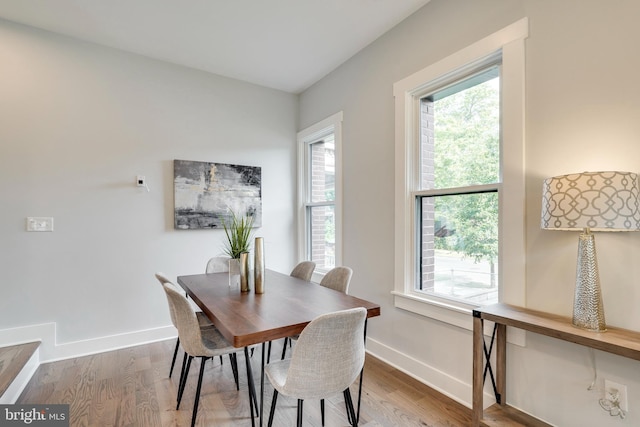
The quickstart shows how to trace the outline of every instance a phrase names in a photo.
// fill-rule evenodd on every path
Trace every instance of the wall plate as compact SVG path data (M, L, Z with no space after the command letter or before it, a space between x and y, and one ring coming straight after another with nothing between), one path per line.
M27 231L42 232L53 232L53 217L27 217Z

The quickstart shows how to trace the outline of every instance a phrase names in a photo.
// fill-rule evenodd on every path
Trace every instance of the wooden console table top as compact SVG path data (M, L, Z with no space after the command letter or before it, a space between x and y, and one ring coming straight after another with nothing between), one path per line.
M573 326L570 318L506 304L494 304L474 310L483 319L571 342L640 361L640 332L608 326L607 331L598 333L585 330Z

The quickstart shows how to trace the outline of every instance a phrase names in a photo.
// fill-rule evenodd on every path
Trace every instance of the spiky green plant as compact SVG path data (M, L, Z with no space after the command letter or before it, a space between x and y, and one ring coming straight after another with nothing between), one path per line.
M230 256L231 258L238 259L242 252L249 252L254 218L253 216L246 215L240 216L230 210L230 219L223 219L222 222L227 239L224 246L224 252Z

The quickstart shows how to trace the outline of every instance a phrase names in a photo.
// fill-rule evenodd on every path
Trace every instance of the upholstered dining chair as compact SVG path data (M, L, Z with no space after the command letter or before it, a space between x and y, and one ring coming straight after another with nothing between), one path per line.
M306 281L310 281L316 266L316 263L312 261L302 261L295 266L289 275Z
M217 256L209 259L206 266L205 273L207 274L225 272L229 271L229 262L230 258L223 256Z
M197 311L196 314L198 322L201 328L213 327L213 325L206 315L202 311ZM178 337L176 341L171 364L170 369L169 377L171 377L175 364L180 343L180 338ZM156 279L162 284L168 283L174 286L170 279L163 273L157 272L155 275ZM170 307L170 315L173 326L177 328L174 314ZM183 360L183 369L186 358L186 354Z
M316 263L312 261L302 261L295 266L289 275L309 282L310 281L316 266ZM286 352L287 346L291 346L291 340L288 336L284 338L283 346L282 359L284 359ZM271 342L269 342L268 359L269 362L271 350ZM297 339L296 335L293 339Z
M290 359L273 362L266 366L265 373L274 388L274 392L267 426L272 426L278 394L282 394L297 399L297 425L302 427L303 401L307 399L321 399L322 426L324 423L324 399L341 392L343 393L350 423L357 426L357 420L349 388L363 369L365 357L364 336L366 309L362 307L320 315L309 323L301 333Z
M199 357L201 361L191 423L191 427L195 425L206 359L228 354L231 358L234 377L237 390L239 386L236 353L238 349L232 346L215 327L205 328L200 327L196 313L187 299L171 282L162 284L175 320L182 346L188 356L186 367L184 367L179 386L176 410L179 409L186 384L191 364L194 357ZM257 397L253 396L250 405L257 403Z
M327 272L321 280L320 285L329 288L333 289L346 294L348 290L353 271L350 267L340 266L334 268ZM281 358L283 360L286 356L287 347L291 347L292 341L295 341L299 338L296 334L295 336L285 338Z
M333 289L346 294L348 290L353 271L350 267L340 266L334 268L327 272L321 280L319 285L329 288Z

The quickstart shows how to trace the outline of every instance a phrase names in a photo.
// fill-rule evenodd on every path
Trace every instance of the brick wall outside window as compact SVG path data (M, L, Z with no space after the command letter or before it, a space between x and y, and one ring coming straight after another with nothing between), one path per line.
M421 282L419 288L425 290L430 291L434 291L435 257L435 237L434 198L424 198L422 213L421 246L420 250L422 261ZM421 102L420 118L421 158L420 166L421 170L421 189L433 188L434 184L434 102L423 98Z
M326 267L331 268L335 265L332 243L326 241L326 233L327 217L333 218L333 207L328 207L319 206L311 208L310 223L311 234L310 238L311 250L311 260L315 262L318 267ZM311 187L311 202L318 202L327 201L326 192L335 189L335 175L333 170L328 170L326 164L326 159L329 151L328 144L322 142L312 144L311 162L312 160Z

